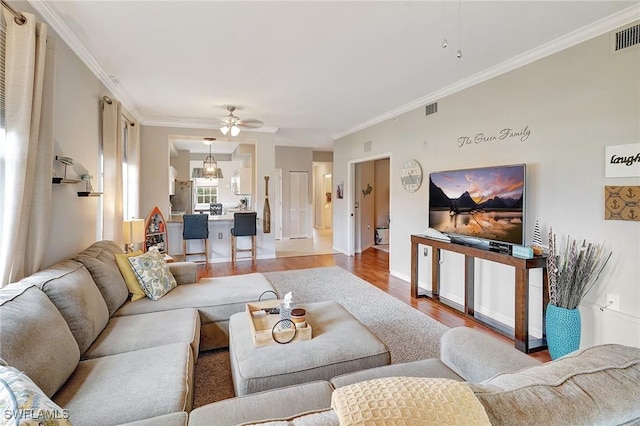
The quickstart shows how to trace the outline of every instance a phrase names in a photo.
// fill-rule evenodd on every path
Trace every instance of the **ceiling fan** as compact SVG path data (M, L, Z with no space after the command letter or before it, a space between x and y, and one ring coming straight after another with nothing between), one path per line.
M223 118L219 124L220 131L226 136L230 131L231 136L237 136L240 132L241 129L245 130L250 129L255 129L259 128L263 125L263 121L252 119L243 120L233 114L237 107L233 106L226 106L227 110L229 111L229 115Z

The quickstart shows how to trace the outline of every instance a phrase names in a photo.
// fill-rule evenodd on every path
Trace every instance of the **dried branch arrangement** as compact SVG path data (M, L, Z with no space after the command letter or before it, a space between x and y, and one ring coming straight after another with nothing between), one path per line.
M568 309L575 309L598 280L602 271L613 254L601 244L590 243L585 240L580 241L574 240L569 237L563 237L560 247L557 247L556 236L550 227L549 238L549 252L547 263L549 282L549 291L550 303L556 306Z

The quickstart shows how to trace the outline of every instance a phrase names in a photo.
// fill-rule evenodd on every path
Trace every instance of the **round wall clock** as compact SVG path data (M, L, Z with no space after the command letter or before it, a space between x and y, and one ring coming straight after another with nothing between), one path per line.
M416 160L412 159L405 162L402 167L401 174L401 179L402 185L405 190L409 192L414 192L418 190L421 185L422 181L422 170L420 164Z

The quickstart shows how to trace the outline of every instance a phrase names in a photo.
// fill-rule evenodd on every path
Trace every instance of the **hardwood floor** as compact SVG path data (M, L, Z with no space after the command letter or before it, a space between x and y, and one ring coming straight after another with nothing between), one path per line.
M333 266L339 266L442 323L450 327L465 326L480 330L504 341L512 344L511 340L476 322L463 316L459 313L452 309L435 303L425 298L414 298L410 296L410 284L398 278L391 276L388 270L389 254L380 250L370 249L359 255L351 257L339 254L291 257L262 260L258 260L255 267L248 261L241 261L236 268L232 268L231 262L210 264L207 271L203 265L198 267L199 278L241 274L256 272L267 272ZM549 352L545 350L529 355L542 362L546 362L550 360Z

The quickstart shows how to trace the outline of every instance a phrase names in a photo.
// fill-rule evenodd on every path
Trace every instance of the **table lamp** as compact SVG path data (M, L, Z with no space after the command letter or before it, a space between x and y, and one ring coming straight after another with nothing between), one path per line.
M141 243L145 240L144 223L144 219L133 219L129 220L123 220L123 237L125 245L125 252L133 252L135 243Z

